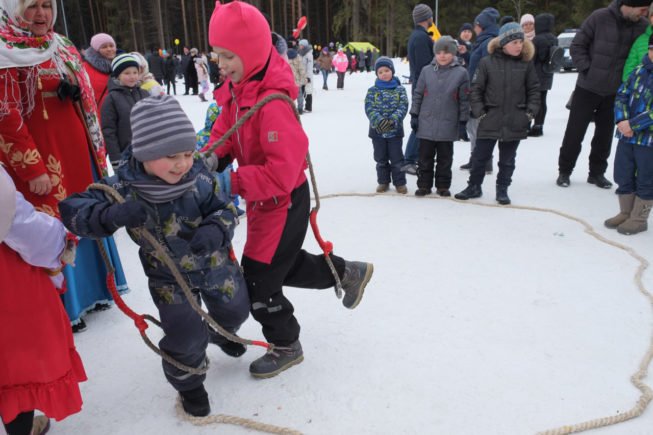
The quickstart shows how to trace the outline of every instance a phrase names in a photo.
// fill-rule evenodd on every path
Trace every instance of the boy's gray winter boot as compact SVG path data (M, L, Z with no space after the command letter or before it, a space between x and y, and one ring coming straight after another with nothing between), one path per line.
M629 194L619 194L618 197L620 209L620 213L613 217L606 220L604 223L605 226L610 229L615 229L629 218L634 205L635 197L634 192Z
M618 232L625 235L630 235L639 233L647 230L647 220L653 206L653 200L643 200L636 196L632 211L628 219L617 227Z
M342 302L345 307L349 309L354 309L360 302L364 293L365 287L371 278L374 270L372 263L345 261L345 271L341 281L344 294Z
M251 375L256 378L269 378L277 375L283 371L303 361L303 351L299 339L293 343L284 347L278 347L273 350L268 352L264 355L251 363L249 369Z
M499 204L504 205L509 205L511 202L507 192L508 188L507 186L500 185L496 185L496 200Z

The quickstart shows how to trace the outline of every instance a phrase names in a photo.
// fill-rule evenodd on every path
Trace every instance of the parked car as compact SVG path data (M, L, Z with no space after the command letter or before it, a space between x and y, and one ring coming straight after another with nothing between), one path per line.
M565 29L565 31L558 35L558 45L564 49L564 59L562 67L563 71L570 71L575 69L572 60L570 53L570 46L573 39L578 31L578 29Z

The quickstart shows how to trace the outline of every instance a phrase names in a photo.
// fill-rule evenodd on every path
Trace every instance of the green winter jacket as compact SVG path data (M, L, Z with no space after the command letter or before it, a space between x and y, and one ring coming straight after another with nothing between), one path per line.
M648 42L650 37L653 32L653 25L649 25L644 34L640 35L635 41L632 46L625 64L621 81L626 82L629 76L638 65L642 63L642 59L648 52Z

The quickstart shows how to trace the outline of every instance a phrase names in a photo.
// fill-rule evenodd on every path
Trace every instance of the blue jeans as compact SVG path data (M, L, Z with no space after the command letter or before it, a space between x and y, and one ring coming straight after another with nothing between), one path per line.
M414 131L411 131L406 146L404 164L417 164L419 151L419 140L416 136Z
M635 193L638 197L644 200L653 200L653 147L649 147L632 144L621 140L618 142L614 165L614 178L618 186L616 194L624 194Z
M327 81L329 73L329 71L327 70L322 69L319 71L321 71L323 79L323 89L328 89Z
M378 184L390 184L391 180L394 186L401 186L406 185L406 178L405 174L401 169L403 163L402 142L402 137L393 137L391 138L376 138L372 139L374 151L374 159L376 163L377 179Z

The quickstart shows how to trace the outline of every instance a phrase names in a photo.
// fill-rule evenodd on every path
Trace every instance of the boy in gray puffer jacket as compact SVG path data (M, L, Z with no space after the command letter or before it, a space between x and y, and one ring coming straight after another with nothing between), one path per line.
M469 97L469 79L467 71L460 63L456 56L458 48L456 40L447 35L439 38L434 47L435 56L431 64L422 69L413 96L411 110L411 126L420 140L418 174L416 196L423 196L431 194L434 181L434 160L437 155L437 165L435 169L435 186L439 196L451 196L449 189L452 181L453 143L459 136L459 126L467 122L470 110Z

